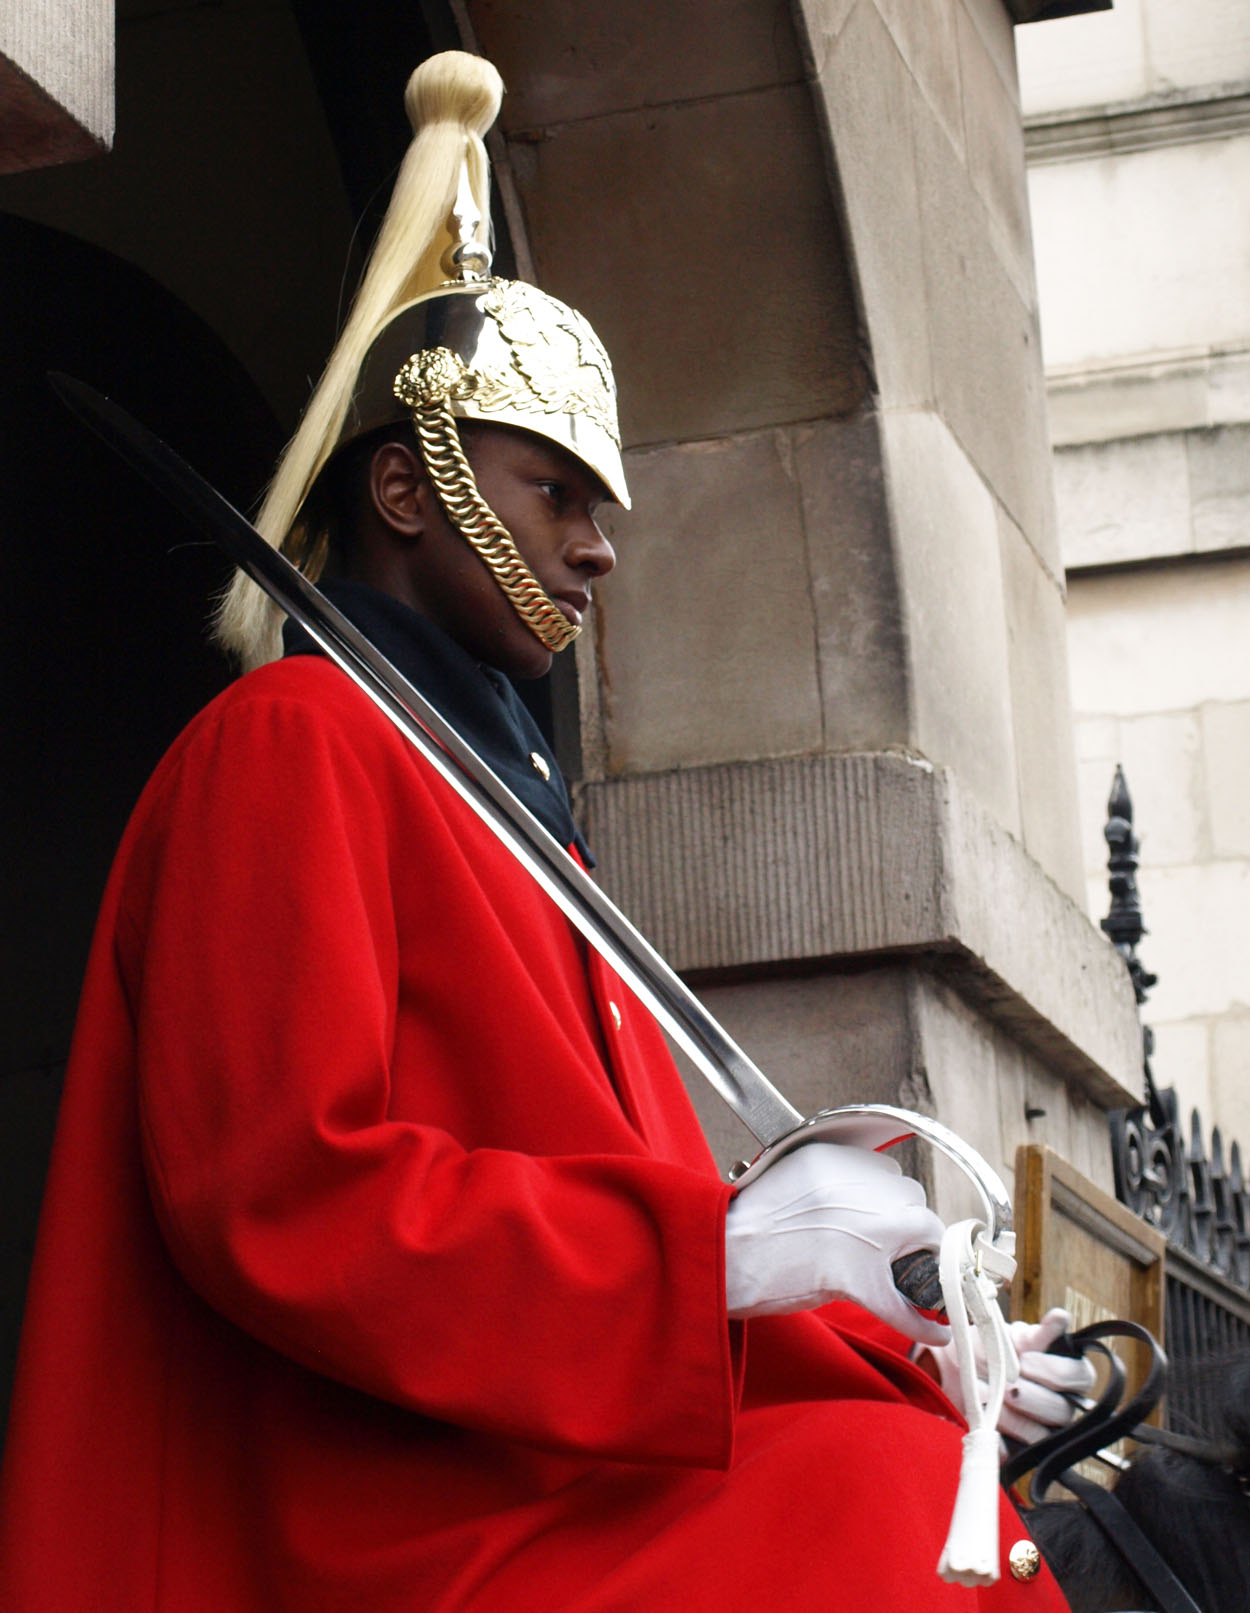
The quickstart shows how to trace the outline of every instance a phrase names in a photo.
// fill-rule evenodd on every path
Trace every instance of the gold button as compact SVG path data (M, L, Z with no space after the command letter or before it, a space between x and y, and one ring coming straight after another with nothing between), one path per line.
M1029 1539L1018 1540L1011 1548L1008 1557L1009 1568L1013 1577L1020 1581L1031 1581L1039 1572L1041 1565L1041 1555L1035 1543Z
M615 1025L618 1030L622 1027L622 1016L620 1010L614 1001L609 1001L608 1006Z
M535 750L531 755L530 759L534 768L544 780L549 780L551 775L550 766L544 757Z

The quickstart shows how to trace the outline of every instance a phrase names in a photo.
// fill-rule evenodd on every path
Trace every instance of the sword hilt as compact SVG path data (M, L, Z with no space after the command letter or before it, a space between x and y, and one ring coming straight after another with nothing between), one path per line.
M929 1250L916 1250L898 1257L892 1264L891 1269L896 1287L914 1307L945 1322L946 1314L937 1258Z
M772 1139L755 1159L732 1167L728 1177L740 1187L796 1148L815 1140L881 1150L914 1135L928 1142L961 1168L976 1188L985 1214L985 1237L998 1258L998 1281L1013 1266L1012 1206L1003 1181L985 1159L965 1141L932 1118L891 1105L861 1104L820 1111L787 1132ZM914 1250L899 1257L890 1266L897 1288L917 1309L945 1318L945 1307L936 1257L928 1250Z

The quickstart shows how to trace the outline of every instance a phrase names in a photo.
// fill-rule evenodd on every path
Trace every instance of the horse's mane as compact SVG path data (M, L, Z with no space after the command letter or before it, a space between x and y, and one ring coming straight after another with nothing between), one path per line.
M1201 1435L1201 1456L1154 1445L1140 1452L1115 1486L1115 1494L1205 1613L1245 1613L1250 1573L1250 1360L1242 1356L1230 1361L1208 1361L1185 1371L1188 1388L1202 1387L1217 1410L1215 1420ZM1028 1526L1060 1582L1074 1613L1094 1613L1113 1608L1157 1609L1157 1605L1085 1510L1074 1502L1053 1502L1029 1511ZM1180 1373L1172 1372L1173 1388Z

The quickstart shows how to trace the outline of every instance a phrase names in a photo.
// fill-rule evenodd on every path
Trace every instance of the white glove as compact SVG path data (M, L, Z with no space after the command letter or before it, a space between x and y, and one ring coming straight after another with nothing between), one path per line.
M817 1307L835 1299L851 1299L916 1341L939 1345L948 1339L950 1330L914 1309L895 1286L890 1266L901 1253L921 1248L937 1250L944 1230L941 1221L926 1206L921 1184L903 1175L894 1159L856 1147L812 1141L784 1157L743 1188L731 1202L726 1219L726 1284L729 1315L739 1317L783 1314Z
M1007 1328L1020 1364L1020 1379L1007 1389L1003 1410L997 1425L999 1434L1023 1443L1033 1443L1072 1421L1077 1409L1067 1396L1089 1394L1097 1378L1092 1361L1044 1353L1054 1341L1072 1328L1072 1316L1065 1310L1057 1308L1048 1312L1039 1323L1014 1322ZM931 1350L943 1392L967 1416L953 1345ZM985 1354L978 1334L974 1347L979 1380L985 1369ZM983 1380L978 1383L982 1404L986 1403L989 1389Z

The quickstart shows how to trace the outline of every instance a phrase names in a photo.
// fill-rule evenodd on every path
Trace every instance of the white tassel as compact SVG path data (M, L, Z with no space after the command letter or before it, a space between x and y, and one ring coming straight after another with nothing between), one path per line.
M1019 1377L1019 1366L1003 1316L995 1301L995 1280L1008 1280L1014 1270L1010 1234L1001 1235L997 1249L986 1242L982 1223L965 1220L946 1229L939 1261L944 1300L951 1327L964 1402L970 1427L964 1438L959 1485L947 1540L938 1564L938 1575L947 1582L972 1587L991 1585L999 1579L999 1476L1000 1448L997 1426L1007 1385ZM989 1393L985 1406L981 1402L972 1343L972 1324L981 1332L986 1356Z

